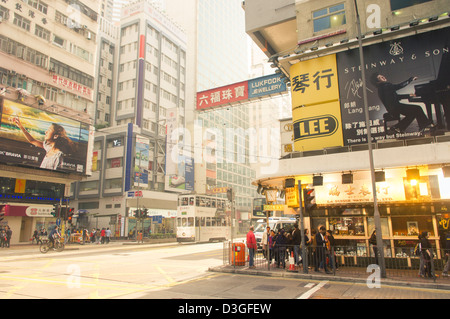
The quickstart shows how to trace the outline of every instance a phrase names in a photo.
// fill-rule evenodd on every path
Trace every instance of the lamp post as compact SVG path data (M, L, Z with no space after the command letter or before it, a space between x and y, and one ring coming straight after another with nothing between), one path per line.
M365 65L364 60L362 42L361 26L359 13L358 11L357 0L354 0L356 15L356 21L358 33L358 40L360 61L360 65L363 87L363 97L364 103L365 119L367 131L367 139L369 154L369 158L371 175L372 189L374 205L374 218L378 251L379 253L379 258L378 258L380 270L380 274L382 278L386 278L386 273L385 264L383 244L382 237L381 224L381 220L378 208L376 189L376 184L373 154L372 142L370 126L370 118L368 106L367 92L366 87Z

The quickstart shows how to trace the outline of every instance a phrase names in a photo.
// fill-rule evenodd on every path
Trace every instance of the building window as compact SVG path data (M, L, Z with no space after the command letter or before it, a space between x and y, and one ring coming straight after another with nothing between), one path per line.
M345 9L344 4L339 4L334 6L315 11L313 12L313 16L314 32L318 32L324 30L337 27L346 24Z
M35 35L45 40L49 41L50 39L50 31L47 30L37 25L35 27Z
M30 27L31 21L26 19L19 15L15 13L14 12L14 17L13 24L19 27L28 31L30 31Z
M427 2L429 2L432 0L413 0L415 1L407 0L390 0L391 8L392 11L398 10L404 8L419 4Z

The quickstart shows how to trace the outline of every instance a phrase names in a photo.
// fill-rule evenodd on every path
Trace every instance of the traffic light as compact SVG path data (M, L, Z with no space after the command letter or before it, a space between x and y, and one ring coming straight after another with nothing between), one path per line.
M232 197L234 197L233 190L232 188L228 188L227 191L227 195L228 201L232 202L234 198Z
M142 212L142 218L145 219L148 217L148 209L145 208Z
M314 188L307 188L303 189L303 199L305 211L306 214L309 214L311 210L312 210L317 207L315 200L315 192Z
M54 205L53 203L53 208L51 214L53 217L57 217L58 213L59 205L60 204L56 203Z
M72 224L72 221L74 213L74 208L69 208L67 212L67 219L69 224Z

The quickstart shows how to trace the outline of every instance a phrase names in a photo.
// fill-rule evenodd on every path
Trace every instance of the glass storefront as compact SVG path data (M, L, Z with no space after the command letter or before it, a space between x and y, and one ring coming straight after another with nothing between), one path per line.
M440 209L432 205L410 205L392 206L384 205L379 207L384 246L384 257L413 257L414 248L419 239L418 235L425 231L429 233L429 240L434 248L444 248L439 242L445 231L444 226L448 229L449 219L447 214L434 213ZM369 257L374 255L369 240L375 228L375 221L373 215L373 207L350 208L342 207L328 207L317 209L311 213L309 222L311 229L317 229L323 225L327 230L331 230L336 241L336 254L342 256Z

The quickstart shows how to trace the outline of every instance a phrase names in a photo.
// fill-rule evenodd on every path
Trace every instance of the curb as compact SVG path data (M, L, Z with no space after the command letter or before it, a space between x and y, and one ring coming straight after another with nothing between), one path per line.
M313 274L306 274L290 272L272 272L254 269L236 269L225 266L220 266L218 267L211 267L207 270L210 272L222 273L237 274L253 276L278 277L278 278L305 279L320 281L323 280L338 282L342 282L362 284L367 284L367 279L329 275ZM409 282L407 277L405 281L391 280L393 279L380 278L380 285L400 287L423 288L445 290L450 290L450 284L435 283L435 282L426 283L410 281Z

